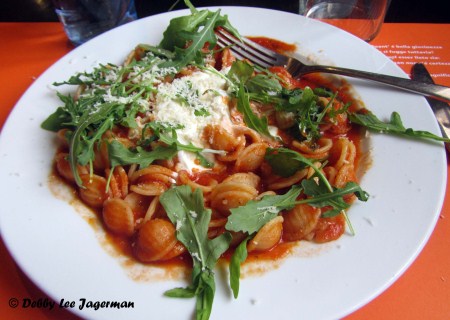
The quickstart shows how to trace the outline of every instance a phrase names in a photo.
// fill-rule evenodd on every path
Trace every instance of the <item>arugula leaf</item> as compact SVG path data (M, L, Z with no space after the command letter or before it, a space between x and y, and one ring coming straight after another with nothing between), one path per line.
M232 65L227 75L227 79L231 82L238 100L238 110L244 114L244 120L247 125L257 131L267 136L271 136L268 132L267 125L265 117L260 118L254 114L250 107L249 100L252 100L267 104L273 104L275 109L279 111L293 112L297 123L297 128L299 135L302 139L311 140L320 138L321 134L320 129L320 125L328 107L322 108L317 104L318 100L318 96L311 88L307 87L300 89L296 88L292 90L282 87L282 80L267 70L258 70L258 74L254 75L256 69L245 61L236 61Z
M305 168L310 167L314 169L315 173L319 178L325 185L330 192L332 188L324 174L318 169L314 166L313 162L296 151L285 148L268 148L266 151L265 159L270 165L276 174L284 177L288 177L293 175L297 171Z
M313 91L317 96L326 97L330 98L334 96L335 96L336 93L333 92L328 89L324 88L321 88L317 87L319 88L314 88Z
M162 48L157 46L154 46L146 44L140 44L136 47L142 49L145 51L150 52L155 55L164 58L165 60L169 60L175 58L175 56L174 52Z
M111 84L111 82L105 79L104 75L118 68L115 64L107 64L105 65L101 64L91 72L79 72L72 76L66 81L58 82L53 83L53 85L58 86L66 84L73 85L86 85L88 86L93 84L106 85Z
M191 14L174 18L169 22L169 25L166 29L163 34L163 39L158 46L169 51L174 51L175 47L182 48L186 45L185 38L180 37L180 33L185 32L193 32L197 30L204 22L210 15L210 12L206 10L197 11L197 10L193 13L191 9Z
M230 273L230 286L233 292L234 297L237 298L239 292L240 278L240 267L247 257L247 243L257 231L261 229L265 224L278 215L280 211L293 208L297 204L307 203L313 206L322 208L330 205L333 208L323 214L323 217L331 217L338 214L350 206L344 201L343 196L350 194L354 194L362 201L367 201L368 195L359 185L353 182L347 183L345 187L340 189L334 189L330 192L323 184L318 184L314 178L309 180L304 180L301 185L294 185L285 195L267 195L258 201L252 200L243 206L231 209L231 214L225 227L227 230L239 232L240 231L250 234L235 250L230 261L229 269ZM296 200L302 192L311 197L301 200Z
M220 15L220 10L213 12L206 10L198 10L187 0L185 0L185 4L191 9L191 14L175 18L170 21L169 25L163 34L163 38L159 45L163 49L174 52L175 56L172 61L168 61L162 65L165 67L172 66L180 69L190 63L194 62L202 64L203 56L202 50L207 43L210 50L217 44L217 38L214 32L215 28L222 26L240 39L240 36L236 29L230 24L226 15Z
M239 112L243 114L245 124L250 128L268 137L272 137L268 129L268 119L264 116L260 118L253 112L250 103L250 94L247 90L246 85L252 77L255 68L245 61L235 61L232 65L226 76L226 78L231 85L237 98L237 108ZM258 80L256 80L252 86L257 87Z
M85 144L84 147L88 146L89 150L83 150L83 144L82 140L85 134L85 130L91 125L100 122L107 117L117 104L114 103L105 103L99 106L98 106L96 110L86 110L82 117L80 118L78 127L74 130L69 143L69 163L75 179L76 184L80 187L84 187L77 169L77 164L85 165L88 161L93 161L95 155L91 146L100 138L95 134L89 144ZM83 153L82 162L80 161L79 156Z
M211 50L217 42L216 34L215 36L214 29L215 25L221 11L216 11L213 15L208 18L206 23L203 27L199 32L188 32L184 31L179 33L180 38L184 39L185 43L189 43L189 41L192 41L188 47L184 49L177 47L175 48L176 60L174 67L181 68L194 61L198 63L201 63L203 59L202 49L207 42Z
M247 248L247 243L253 236L249 236L243 240L236 248L231 258L229 266L230 278L230 286L232 290L234 298L238 298L240 283L240 276L241 264L246 260L248 255Z
M318 104L318 96L315 91L309 87L306 87L302 89L295 88L297 89L289 90L284 87L278 97L279 102L275 104L276 110L294 113L294 116L297 126L295 134L300 139L310 141L316 140L320 138L322 134L320 128L323 118L330 107L333 99L332 98L327 106L323 107Z
M161 203L164 207L167 213L169 218L178 229L177 234L178 239L184 244L193 257L194 264L199 264L203 267L212 270L223 252L228 248L228 240L232 240L230 234L226 233L219 237L210 240L207 235L208 227L211 217L211 209L205 208L204 203L203 195L200 189L196 189L193 193L189 186L184 185L171 188L160 197Z
M156 160L170 159L174 157L178 151L177 145L159 146L151 151L146 151L141 147L137 147L135 151L133 151L127 148L118 141L113 140L112 142L108 144L108 156L112 167L120 165L138 164L141 167L147 167Z
M301 192L302 190L300 186L296 185L291 188L288 192L282 195L266 195L260 200L251 200L243 206L231 209L231 213L225 226L227 230L238 232L242 231L249 234L252 234L256 232L269 221L276 217L281 210L290 209L295 205L295 201Z
M392 112L389 122L384 122L377 118L373 113L369 111L365 111L364 113L349 113L349 118L351 122L368 128L375 131L380 132L401 135L413 138L425 139L429 139L439 141L450 142L450 139L448 139L438 136L427 131L417 131L410 128L405 128L403 124L402 120L400 116L397 112Z
M201 153L225 154L226 152L222 150L218 150L196 147L193 143L185 144L181 143L178 139L176 131L176 128L166 126L160 122L153 121L153 122L148 123L148 127L151 128L155 136L161 141L168 145L175 145L178 151L182 150L195 153L201 165L207 168L212 167L213 163L209 162Z
M169 145L175 144L178 150L182 150L196 153L203 151L203 148L197 147L191 143L187 144L183 144L179 142L175 128L167 127L160 122L152 121L148 125L152 130L154 134L159 138L159 140Z
M290 149L273 149L271 148L266 151L265 159L270 165L275 173L276 174L282 177L289 177L293 175L298 171L312 165L310 164L312 163L298 153L294 151L290 152Z
M315 179L303 180L301 185L294 185L288 192L283 195L267 195L258 201L252 200L240 207L231 209L231 214L225 227L227 230L239 232L240 231L250 234L254 234L268 222L279 214L283 210L288 210L299 204L309 204L313 206L321 208L330 206L332 209L323 214L324 217L330 217L338 214L350 206L344 201L343 196L351 194L355 194L360 201L367 201L369 196L356 182L349 182L342 188L334 188L330 191L326 186L318 184ZM300 200L296 199L302 192L310 197Z
M227 74L228 79L235 85L241 83L245 84L251 77L253 75L254 69L249 63L245 61L237 60L231 65L230 69Z
M250 92L255 93L263 93L271 95L276 95L282 91L282 87L279 81L274 78L264 74L258 74L252 77L246 82L246 86Z
M72 118L68 112L62 107L58 107L56 111L52 114L41 124L41 128L51 131L56 132L60 130L61 129L67 128L67 123L71 121Z
M238 110L244 114L244 120L247 126L264 135L271 137L268 128L266 117L259 118L250 107L250 100L257 101L266 104L273 104L275 109L279 111L293 112L297 126L298 136L309 141L317 139L321 137L320 127L323 118L331 105L331 103L324 108L318 105L318 95L309 86L302 89L296 88L291 90L282 86L283 80L276 75L267 70L258 69L244 61L235 61L226 76L238 100ZM329 94L329 92L322 90L320 94Z
M80 101L75 101L71 95L66 96L58 92L57 93L58 98L64 103L64 107L58 107L56 111L47 118L41 125L42 128L46 130L57 132L58 130L66 128L71 129L75 126L80 116L84 111L84 104Z
M247 94L243 84L241 82L237 95L237 107L238 111L242 113L244 117L244 121L248 127L268 137L271 137L268 127L268 121L267 117L263 116L260 118L255 114L251 108L249 99L249 95Z
M144 139L144 135L140 142L141 145L148 146L150 142L158 140L164 143L166 145L160 145L150 151L145 150L142 146L138 146L132 150L127 148L119 142L115 140L108 144L108 155L111 166L137 164L141 167L147 167L156 160L171 159L177 154L177 152L182 150L195 153L200 162L201 165L208 168L214 166L202 154L203 152L208 153L214 153L221 154L224 152L220 150L205 149L197 147L191 143L187 145L179 142L174 128L168 128L159 122L149 122L145 128L150 128L154 134L150 138ZM171 131L171 135L167 134Z
M315 175L328 191L329 193L333 193L334 189L329 182L324 174L320 170L315 167L311 161L300 154L292 150L284 148L280 148L274 149L267 149L265 158L272 167L275 173L279 175L284 177L288 177L295 173L298 170L305 168L307 166L311 167L315 171ZM343 213L352 234L354 234L353 228L347 215L344 210L340 211ZM314 201L312 200L305 200L304 204ZM284 165L289 166L287 169Z
M319 126L323 117L324 113L321 113L318 105L317 104L317 97L311 88L307 87L302 91L301 95L297 96L295 100L296 112L296 117L300 134L305 137L307 141L318 139L321 135Z
M200 165L206 168L213 168L214 166L214 162L209 161L204 155L199 152L196 153L196 158L199 162Z
M164 293L165 296L175 298L191 298L195 297L196 293L196 289L191 286L192 287L188 287L182 288L184 287L175 288L168 290Z
M344 210L348 209L350 206L342 197L348 194L355 194L360 201L367 201L369 196L356 182L349 182L342 188L333 188L332 193L322 184L318 183L313 178L311 179L303 180L301 184L306 195L311 197L297 202L298 203L307 203L315 207L323 208L322 207L330 206L333 208L325 212L322 216L325 217L331 217L337 215Z
M197 10L189 0L184 0L185 4L189 7L191 12L189 15L173 18L169 23L169 25L163 34L163 38L159 46L162 48L172 51L176 47L183 48L186 44L180 34L185 33L191 33L196 31L206 23L207 19L211 17L214 13L208 10ZM238 31L229 23L227 15L220 15L217 19L214 28L220 26L224 27L226 29L239 39L241 38Z
M94 160L94 149L95 145L101 138L104 133L108 130L112 128L114 120L114 115L111 114L104 120L102 122L91 137L87 141L83 141L83 147L77 157L77 162L83 165L89 163L89 161Z
M192 284L186 288L177 288L166 292L166 295L172 297L196 297L196 319L208 320L211 313L215 290L215 283L213 270L219 258L228 248L231 241L231 233L225 233L213 239L208 239L208 227L211 217L211 210L204 207L203 195L200 189L196 189L193 193L189 186L178 186L170 189L161 195L160 201L172 223L176 226L178 239L186 248L192 257L193 263Z
M82 182L76 169L78 165L84 165L90 163L94 160L94 147L104 133L117 124L129 127L136 127L135 117L138 112L143 111L144 106L155 90L153 83L156 78L162 76L154 72L154 78L146 81L136 82L134 78L140 76L139 73L149 71L161 63L162 59L149 54L145 59L132 61L129 65L119 67L111 64L101 65L89 73L78 73L67 81L55 84L81 85L83 89L76 100L71 95L66 96L58 93L58 97L64 104L45 120L41 125L44 129L55 131L66 128L70 130L69 149L69 163L78 186L82 187Z

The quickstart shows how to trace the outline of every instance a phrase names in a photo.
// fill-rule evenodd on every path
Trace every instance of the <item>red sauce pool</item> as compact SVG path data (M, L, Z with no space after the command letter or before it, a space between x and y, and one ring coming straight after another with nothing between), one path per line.
M294 79L296 87L302 88L306 86L313 88L326 88L334 92L338 92L338 99L346 103L355 101L348 84L343 85L338 88L330 81L318 75L311 74L298 79ZM270 250L263 252L250 253L247 261L251 262L260 261L275 261L286 257L295 245L295 243L286 243L281 240L280 243ZM296 50L295 44L289 44L278 40L262 37L251 37L250 39L258 43L263 46L280 53L292 52ZM132 240L108 233L107 239L114 247L118 252L134 259L132 244ZM149 263L149 265L162 266L165 268L184 267L188 268L192 266L192 262L188 252L177 257L167 261ZM362 134L361 129L353 127L351 131L345 134L349 139L353 141L357 149L357 164L361 154L360 145ZM202 173L196 177L197 182L201 184L206 184L212 178L221 182L227 175L212 173ZM229 260L233 252L231 248L224 254L223 259ZM356 101L356 103L349 108L358 108L361 101ZM97 215L100 219L102 213L98 212ZM337 136L333 136L332 139L337 139ZM57 174L55 169L55 176Z

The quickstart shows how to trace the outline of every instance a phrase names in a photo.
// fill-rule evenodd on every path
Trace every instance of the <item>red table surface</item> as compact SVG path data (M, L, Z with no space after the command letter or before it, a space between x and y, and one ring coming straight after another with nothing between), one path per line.
M371 302L347 317L348 320L393 319L426 319L433 320L450 319L450 214L450 191L447 191L440 218L428 243L411 267L389 288ZM61 57L73 48L68 42L59 23L0 23L0 37L1 41L0 60L1 65L0 90L0 128L11 110L20 97L38 76ZM61 309L49 311L21 307L11 308L9 302L11 298L41 298L46 296L22 272L16 265L5 247L4 243L0 240L0 319L32 319L36 320L53 319L78 319L77 317ZM445 46L450 38L450 25L418 24L385 24L377 38L371 43L375 45L415 43L420 40L430 44ZM448 72L441 66L429 66L432 73ZM444 53L450 62L450 44ZM443 78L441 84L450 85L449 78ZM410 66L404 65L404 70L409 73Z

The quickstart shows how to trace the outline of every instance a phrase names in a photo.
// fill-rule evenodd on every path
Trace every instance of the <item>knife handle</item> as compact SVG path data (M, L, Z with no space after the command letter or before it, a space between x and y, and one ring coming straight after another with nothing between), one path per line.
M410 91L421 93L426 96L432 98L434 98L438 100L446 102L450 102L450 88L448 87L434 84L414 81L413 80L411 85L414 87ZM401 85L400 83L399 86Z
M449 105L445 102L432 99L430 97L426 97L427 100L435 116L441 130L443 137L448 139L450 136L450 109ZM425 83L429 83L434 84L433 78L423 63L417 63L413 65L411 72L412 79L420 81ZM445 145L446 150L450 153L450 143L446 142Z
M412 80L411 79L387 75L364 71L338 67L330 66L306 65L302 65L301 70L300 68L302 74L308 73L319 72L335 74L373 81L419 94L445 102L450 102L450 87Z

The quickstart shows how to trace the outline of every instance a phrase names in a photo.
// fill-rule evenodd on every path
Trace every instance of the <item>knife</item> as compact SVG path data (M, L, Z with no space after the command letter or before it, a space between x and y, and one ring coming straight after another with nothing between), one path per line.
M444 138L450 138L450 106L445 102L425 97L434 113L440 127L442 134ZM417 63L413 65L411 73L412 79L415 80L427 83L434 83L434 82L430 74L426 68L423 63ZM445 143L446 150L450 153L450 143Z

